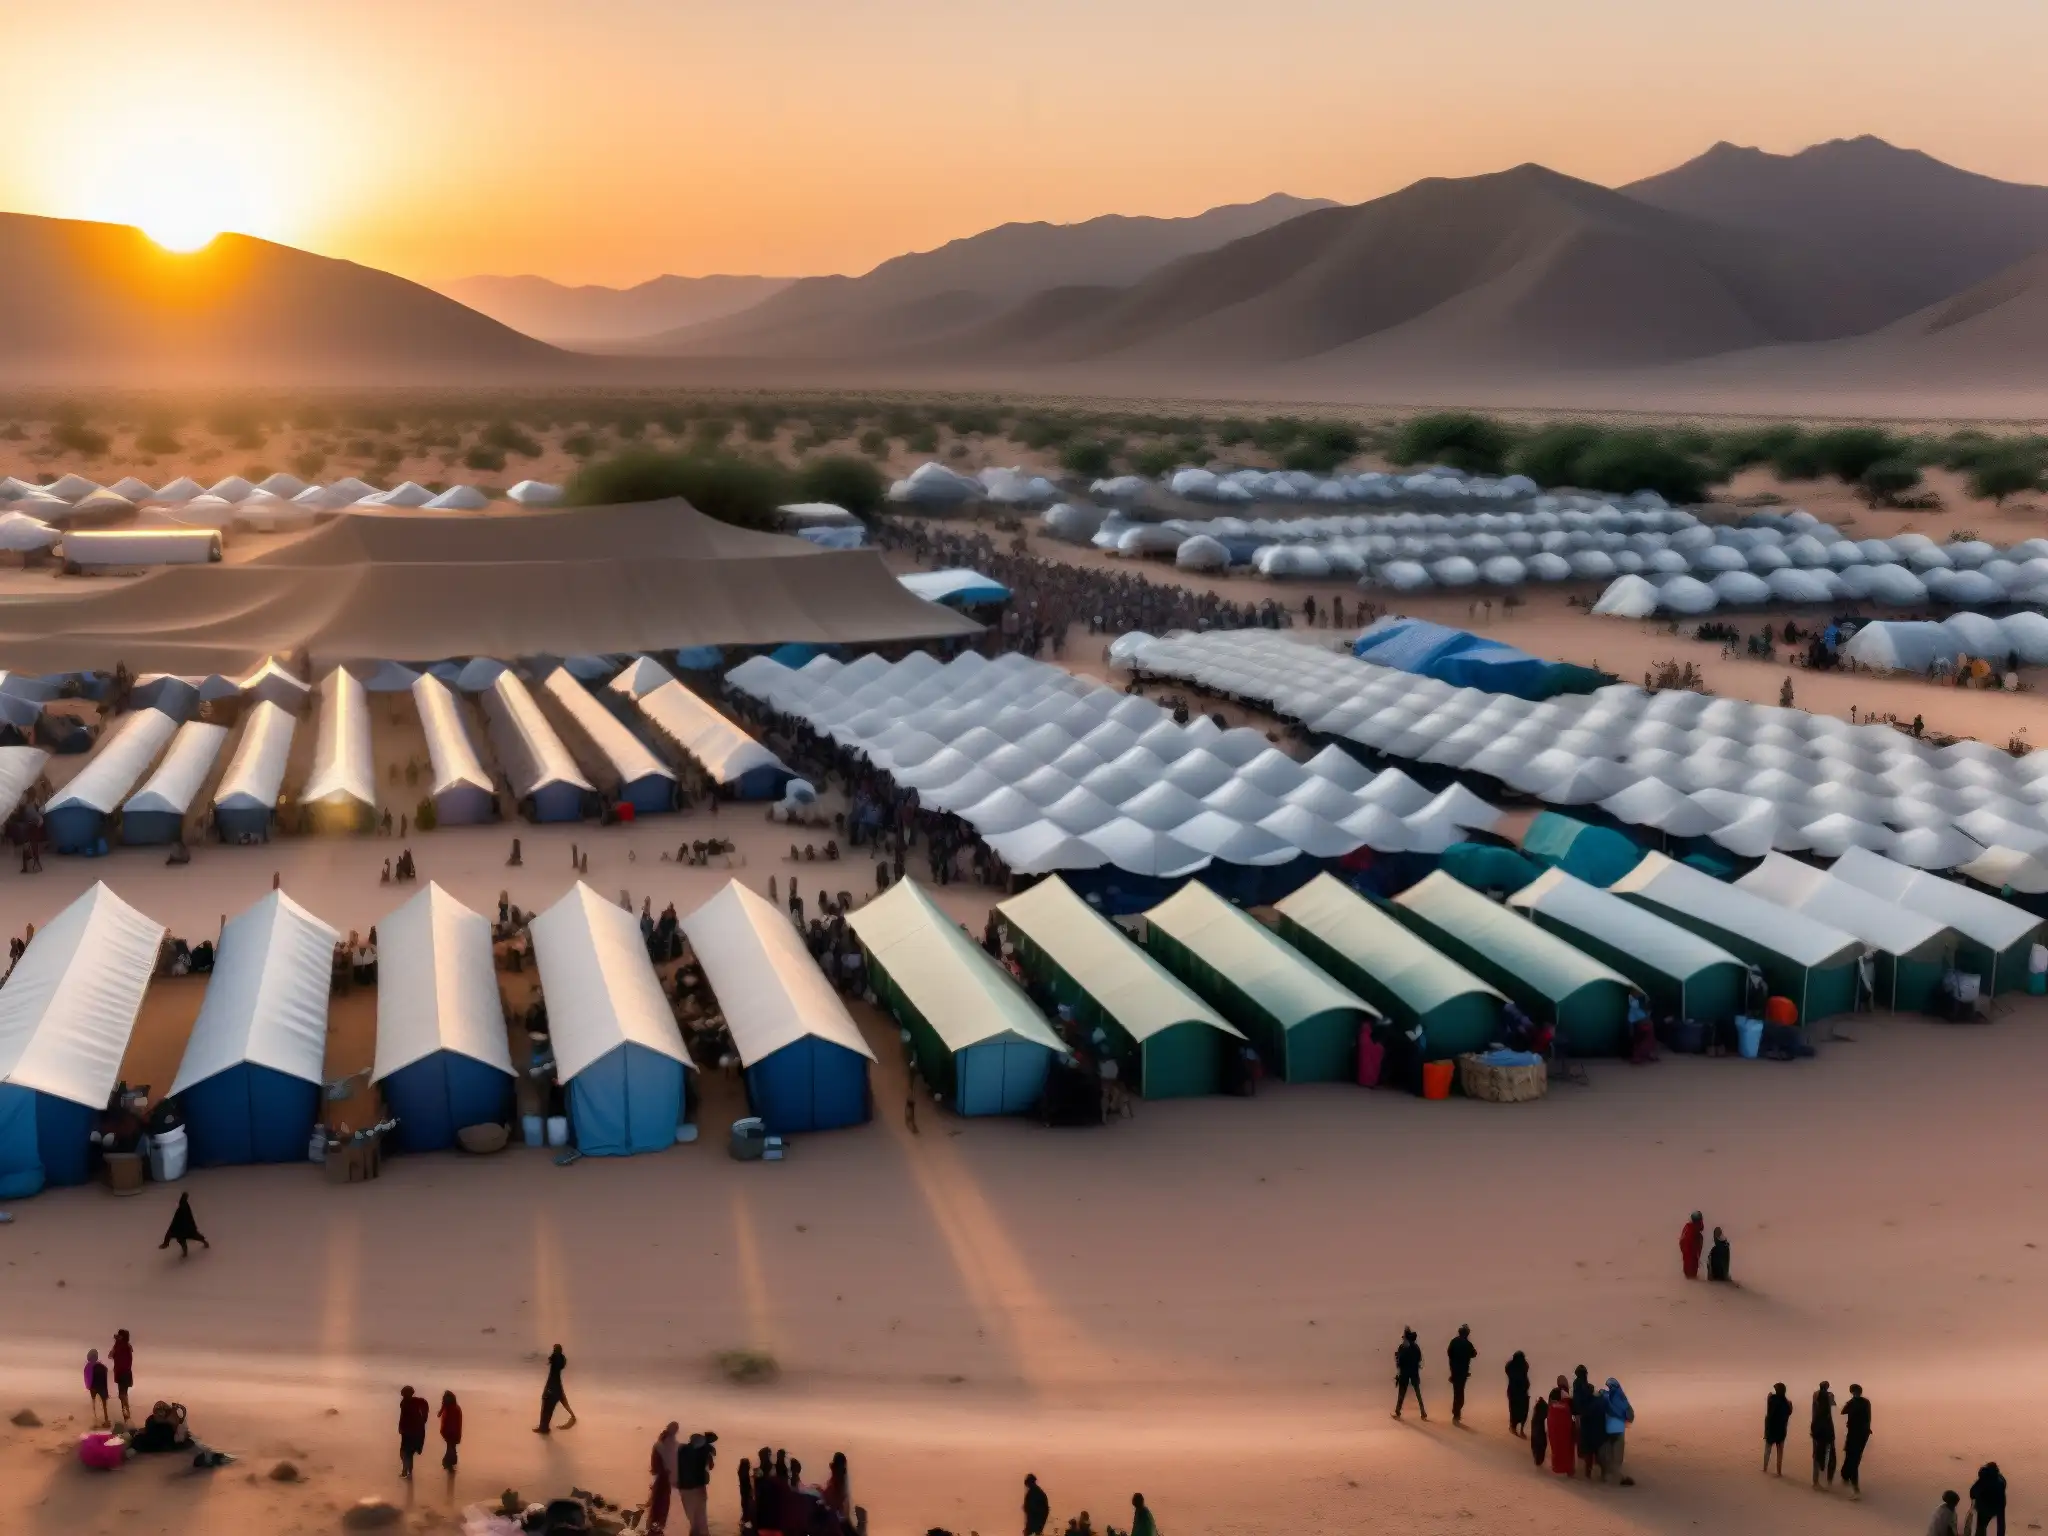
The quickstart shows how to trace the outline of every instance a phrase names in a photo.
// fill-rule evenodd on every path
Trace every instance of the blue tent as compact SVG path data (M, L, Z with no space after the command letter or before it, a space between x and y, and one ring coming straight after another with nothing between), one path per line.
M1607 679L1589 669L1541 659L1511 646L1458 629L1415 618L1389 617L1370 626L1353 642L1353 654L1363 660L1464 687L1540 700L1561 693L1591 691Z
M800 669L818 656L833 653L833 647L808 643L793 642L780 645L769 653L769 659L791 669Z
M1605 889L1637 867L1646 851L1623 833L1612 828L1586 823L1553 811L1539 812L1523 835L1521 853L1545 868L1560 868L1588 884Z
M858 1028L787 918L760 896L732 881L682 923L721 1007L745 1075L750 1104L772 1135L830 1129L862 1123L871 1116L868 1070L874 1058Z
M587 1156L624 1155L662 1150L675 1144L684 1100L684 1065L672 1057L632 1042L619 1045L580 1069L568 1086L569 1115L577 1148Z
M674 654L675 663L679 669L695 671L710 671L720 669L724 663L724 654L720 646L698 645L678 649Z
M898 577L900 584L913 594L925 600L959 608L999 605L1008 601L1012 594L1008 588L979 572L964 567L945 570L909 573Z
M490 923L433 882L380 922L377 1038L372 1075L398 1124L394 1140L401 1151L422 1152L453 1148L463 1127L509 1123L514 1109L514 1078L495 974Z
M198 1166L303 1161L321 1107L333 949L339 933L275 889L224 926L204 1001L171 1089L185 1116L192 1161Z

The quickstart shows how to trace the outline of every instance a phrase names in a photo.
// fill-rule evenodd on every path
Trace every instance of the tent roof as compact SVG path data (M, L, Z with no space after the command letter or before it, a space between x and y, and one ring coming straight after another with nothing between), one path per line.
M78 805L111 814L180 729L175 717L149 707L126 714L70 783L47 802L46 811Z
M1836 877L1941 922L1974 941L1994 951L2006 950L2040 928L2044 920L2014 905L1941 876L1911 869L1865 849L1849 848L1830 870Z
M904 880L849 916L848 920L860 941L952 1052L1009 1034L1059 1053L1067 1048L1008 972L934 903L914 880Z
M971 605L1006 602L1012 594L1008 588L990 578L970 569L956 568L936 571L905 573L898 578L903 587L916 596L930 602L958 602Z
M1704 922L1808 968L1831 966L1853 960L1864 947L1849 933L1744 890L1726 884L1701 871L1652 851L1609 888L1617 894L1637 894L1664 909L1689 913Z
M345 669L337 668L328 674L321 688L313 769L300 796L306 804L346 797L367 806L375 806L377 789L367 696L362 684Z
M1608 944L1682 982L1715 965L1731 965L1746 969L1742 961L1719 946L1637 904L1583 881L1555 866L1509 897L1508 904L1521 911L1543 913L1569 927Z
M131 1033L157 959L164 928L114 895L103 883L97 883L39 930L0 992L0 1082L31 1089L99 1110L105 1106L117 1081Z
M297 724L293 715L268 700L257 702L245 715L238 745L216 790L214 804L231 808L275 808Z
M735 880L681 921L722 1011L742 1065L749 1066L802 1039L815 1037L873 1061L874 1056L850 1015L787 916Z
M673 675L657 661L645 655L636 658L615 676L607 686L613 691L623 693L634 699L641 698L666 684L676 681Z
M1379 1018L1379 1011L1282 940L1261 923L1198 882L1191 881L1171 897L1145 914L1146 920L1240 988L1285 1029L1332 1010L1355 1010Z
M228 735L227 727L191 720L181 726L155 772L126 803L123 810L185 814L196 799Z
M2048 858L2003 847L1993 847L1984 850L1968 862L1958 865L1955 872L1987 886L2012 889L2025 894L2048 892Z
M276 889L225 924L204 999L170 1092L174 1095L242 1062L253 1063L308 1082L323 1083L334 943L341 937L336 930Z
M431 881L378 924L377 1028L372 1080L379 1080L442 1049L512 1074L513 1070L493 956L490 922Z
M1325 873L1277 904L1275 909L1372 973L1417 1014L1428 1014L1454 997L1476 992L1504 1001L1500 993L1427 943L1407 927L1333 877Z
M1878 951L1901 956L1947 945L1955 936L1948 926L1809 865L1775 852L1766 855L1758 867L1734 882L1736 886L1790 909L1820 917Z
M1493 958L1554 1002L1561 1002L1590 984L1608 982L1629 990L1635 984L1536 925L1520 913L1501 906L1439 869L1393 899L1395 904Z
M519 676L508 669L500 672L490 683L485 693L499 705L497 718L519 747L517 761L506 761L506 736L496 736L502 765L507 769L516 797L523 799L549 784L568 784L589 792L593 790Z
M1140 1043L1180 1023L1199 1022L1241 1039L1240 1033L1148 954L1131 942L1114 924L1086 904L1064 881L1054 876L998 905L998 912L1114 1018L1125 1032Z
M580 880L561 899L531 920L531 932L545 994L559 1080L565 1083L620 1045L634 1043L693 1068L670 1008L652 966L634 914L600 897Z
M674 779L675 775L651 750L587 689L566 666L553 669L542 682L543 689L576 724L626 784L649 778Z
M433 780L428 793L437 796L461 785L490 792L494 782L480 760L453 693L445 683L430 674L422 674L414 680L411 689L429 752Z
M42 773L50 755L43 749L24 746L0 746L0 821L11 815L24 796Z
M777 756L678 681L669 681L638 699L639 707L656 726L694 758L718 783L730 783L758 768L783 766Z

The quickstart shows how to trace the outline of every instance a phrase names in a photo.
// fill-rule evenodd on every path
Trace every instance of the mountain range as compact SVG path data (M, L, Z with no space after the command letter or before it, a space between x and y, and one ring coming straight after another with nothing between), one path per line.
M537 279L476 279L452 288L498 316L583 349L568 354L398 279L253 241L221 240L200 258L148 258L131 232L16 218L0 223L0 373L161 356L172 332L209 359L414 377L420 371L763 383L995 388L1404 403L1740 405L1817 410L1816 400L1909 401L1929 387L1981 410L2048 386L2048 188L1995 180L1865 136L1780 155L1723 144L1665 173L1612 189L1529 164L1484 176L1430 179L1350 207L1279 196L1182 219L1106 217L1073 225L1013 224L889 261L858 277L660 279L631 290L564 289ZM210 308L138 296L121 263L150 268L214 261Z

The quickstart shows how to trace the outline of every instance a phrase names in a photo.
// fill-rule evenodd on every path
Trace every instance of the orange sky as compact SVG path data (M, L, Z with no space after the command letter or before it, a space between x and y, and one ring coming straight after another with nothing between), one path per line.
M1705 7L1664 0L1258 0L315 0L0 0L8 88L0 153L0 208L156 223L215 222L433 281L482 272L537 272L569 282L631 283L659 273L862 271L881 259L1012 219L1074 220L1105 212L1182 214L1279 190L1358 201L1430 174L1470 174L1530 160L1610 184L1665 168L1724 138L1781 150L1868 131L1995 176L2048 183L2042 97L2048 6L2033 0L1723 0Z

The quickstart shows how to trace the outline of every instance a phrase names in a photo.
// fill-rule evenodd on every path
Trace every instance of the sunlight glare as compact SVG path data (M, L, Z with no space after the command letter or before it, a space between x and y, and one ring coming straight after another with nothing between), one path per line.
M260 136L252 140L245 124L205 118L183 121L145 120L122 126L128 131L105 134L87 181L94 217L138 226L159 245L170 251L187 252L202 249L224 230L248 231L274 225L275 217L257 158Z

